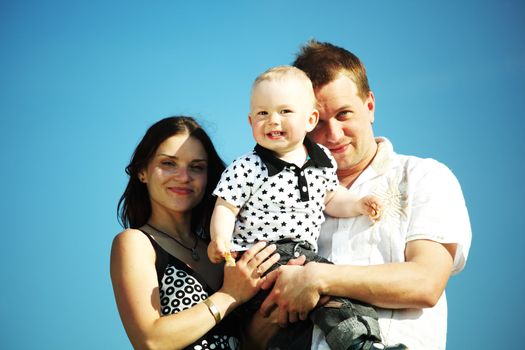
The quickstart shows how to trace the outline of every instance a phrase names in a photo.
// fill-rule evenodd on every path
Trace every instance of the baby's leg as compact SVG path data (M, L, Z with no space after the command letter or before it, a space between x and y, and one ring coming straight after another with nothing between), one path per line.
M332 350L345 350L354 345L362 344L365 341L376 342L380 342L381 340L377 314L374 308L367 304L354 300L337 297L332 297L328 303L313 310L310 314L311 319L325 334L326 340Z
M353 344L359 344L365 340L376 342L381 340L380 335L377 312L371 305L347 298L339 297L331 297L329 301L325 304L317 307L309 314L310 319L325 333L326 339L331 349L341 350L350 348ZM302 253L307 257L307 261L312 261L333 264L330 261L312 252L303 251Z
M325 333L325 338L331 350L364 349L407 350L408 348L402 344L397 344L393 346L384 346L381 342L381 338L377 312L374 307L366 303L352 299L340 297L331 297L327 303L321 306L316 307L309 315L310 319ZM325 263L333 263L324 258L311 253L307 256L307 260Z

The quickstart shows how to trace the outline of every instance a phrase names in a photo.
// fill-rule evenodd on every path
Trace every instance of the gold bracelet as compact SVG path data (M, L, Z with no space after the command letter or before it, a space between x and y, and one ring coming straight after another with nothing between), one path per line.
M216 324L218 324L221 320L221 315L218 309L211 299L207 298L209 299L205 299L204 302L208 308L210 312L213 316L215 320Z

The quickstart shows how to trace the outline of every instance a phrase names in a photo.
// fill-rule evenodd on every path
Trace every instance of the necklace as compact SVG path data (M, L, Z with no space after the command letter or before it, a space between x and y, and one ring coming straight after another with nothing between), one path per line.
M196 249L198 243L198 239L199 238L195 237L195 242L193 247L188 247L181 242L170 235L160 230L153 226L148 223L149 224L145 224L150 227L159 233L160 233L166 236L174 241L184 248L191 252L191 256L194 261L198 261L200 260L200 256Z

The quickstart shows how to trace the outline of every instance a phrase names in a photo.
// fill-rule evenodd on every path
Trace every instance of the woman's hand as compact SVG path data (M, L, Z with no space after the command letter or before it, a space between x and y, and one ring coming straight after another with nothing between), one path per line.
M244 253L236 262L236 266L231 266L225 265L224 270L224 282L221 291L230 295L235 299L237 306L245 302L254 296L261 287L261 276L274 264L279 260L279 253L274 253L277 247L273 244L266 246L266 242L258 242Z
M260 350L267 348L267 344L271 337L276 334L281 327L279 320L279 308L274 308L265 315L261 312L256 312L253 316L245 329L246 333L245 341L247 342L245 348ZM288 261L287 265L303 265L305 262L305 256L303 255L299 257ZM271 286L268 282L268 288ZM263 280L267 280L264 277Z
M278 309L274 309L269 316L265 316L260 312L255 313L246 325L245 332L245 349L260 350L267 349L268 342L278 331L281 328L278 322Z

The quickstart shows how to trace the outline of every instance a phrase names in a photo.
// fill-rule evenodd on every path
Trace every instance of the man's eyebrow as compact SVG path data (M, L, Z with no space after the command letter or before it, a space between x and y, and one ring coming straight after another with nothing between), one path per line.
M343 105L336 110L338 111L350 109L353 109L351 105L349 104L345 104Z

